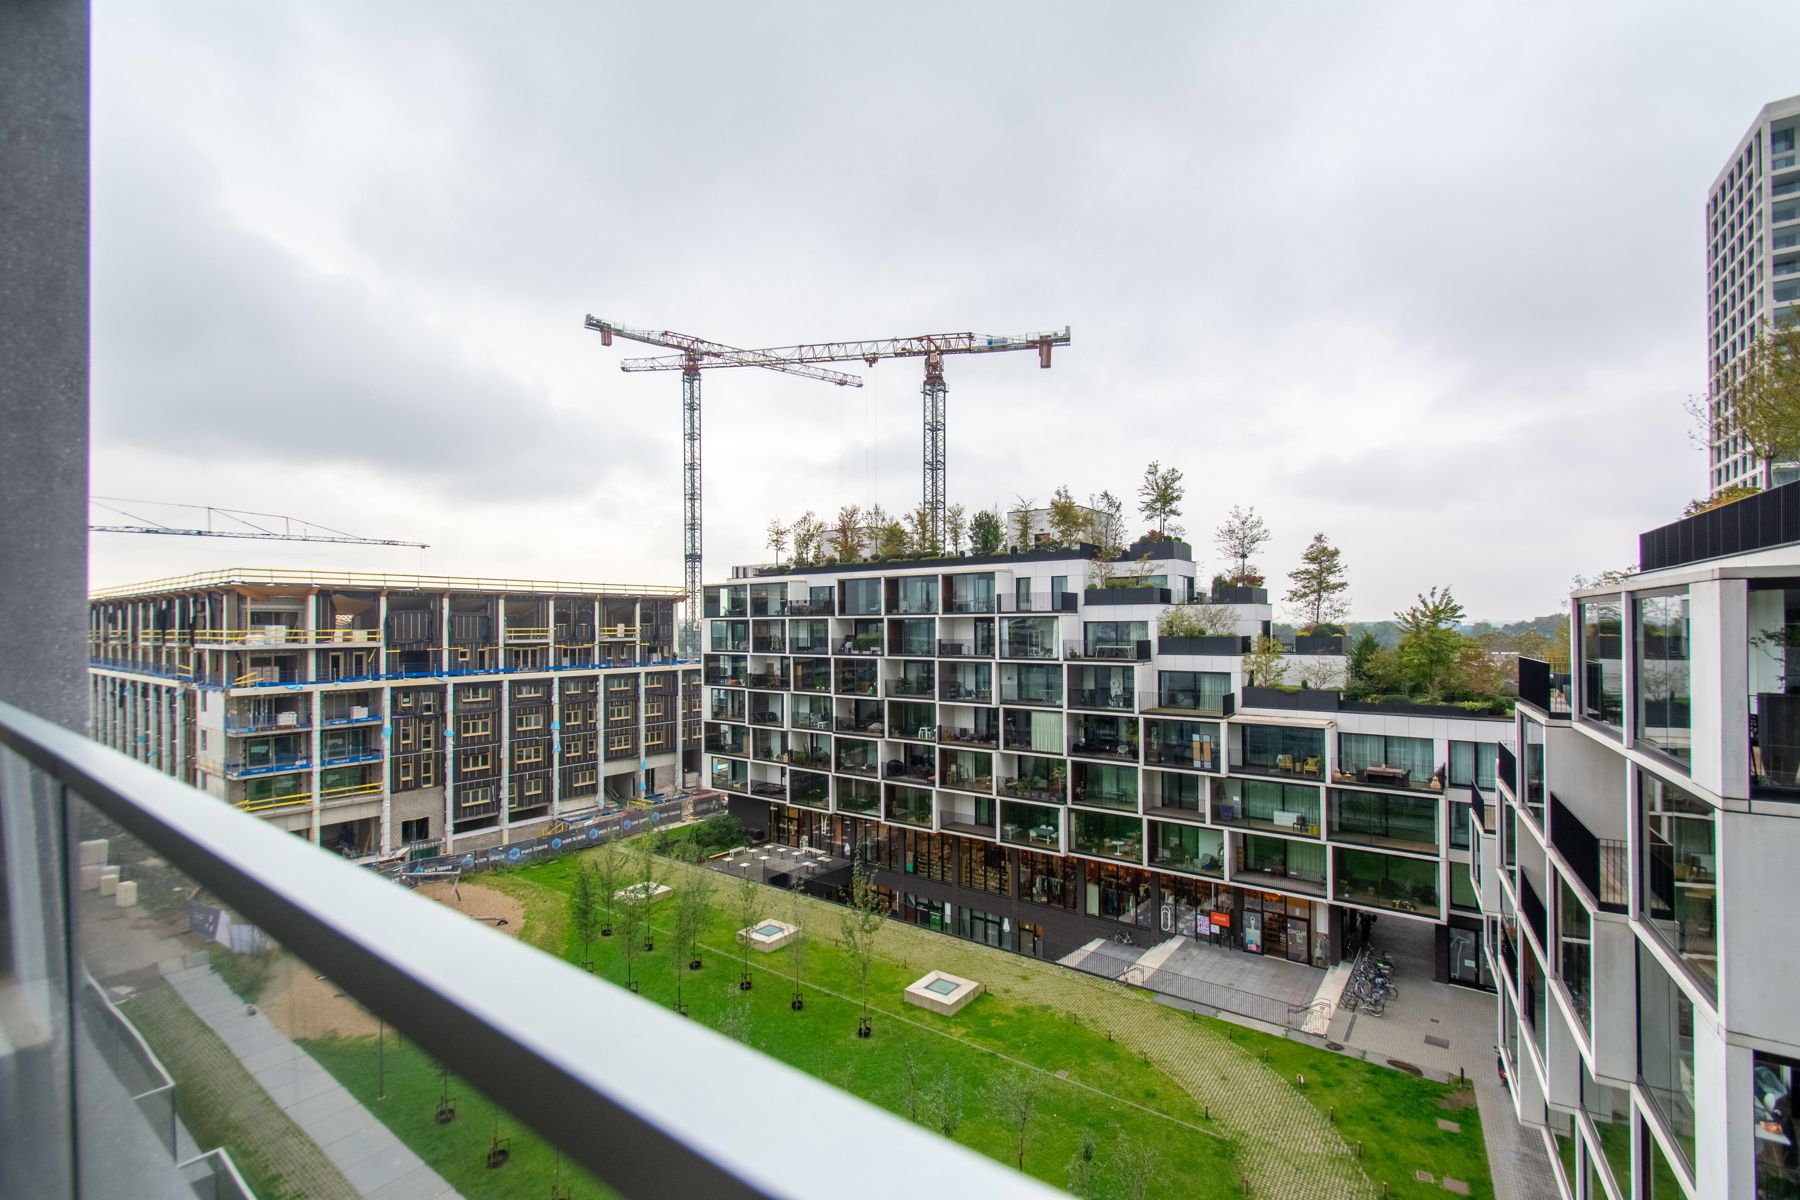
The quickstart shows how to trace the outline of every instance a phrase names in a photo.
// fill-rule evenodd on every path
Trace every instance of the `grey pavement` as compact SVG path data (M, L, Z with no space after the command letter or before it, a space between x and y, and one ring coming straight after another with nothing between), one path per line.
M270 1022L260 1011L251 1011L206 964L167 970L167 978L188 1005L216 1033L268 1095L315 1143L366 1200L459 1200L459 1194L400 1141L321 1066Z

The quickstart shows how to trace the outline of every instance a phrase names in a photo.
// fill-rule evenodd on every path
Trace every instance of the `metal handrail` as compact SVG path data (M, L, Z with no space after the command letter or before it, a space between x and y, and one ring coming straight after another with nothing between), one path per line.
M90 599L99 600L177 591L189 591L245 584L274 583L416 590L486 591L503 592L515 591L633 597L684 598L686 589L675 585L628 585L550 580L398 574L374 572L338 572L261 568L229 567L90 591Z
M858 1180L869 1200L910 1200L950 1178L983 1196L1045 1198L1059 1194L1009 1168L932 1134L523 943L476 925L448 907L422 901L387 881L137 762L15 707L0 702L0 742L79 797L410 1038L625 1196L791 1197L795 1200L840 1200L842 1174L816 1169L820 1143L880 1158L887 1166Z

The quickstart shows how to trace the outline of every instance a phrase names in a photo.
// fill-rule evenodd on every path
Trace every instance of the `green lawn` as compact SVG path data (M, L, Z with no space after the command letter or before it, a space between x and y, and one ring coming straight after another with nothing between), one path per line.
M1372 1179L1389 1182L1389 1194L1396 1197L1444 1197L1442 1186L1414 1180L1415 1169L1468 1182L1471 1196L1479 1200L1493 1195L1482 1129L1473 1089L1421 1079L1394 1069L1318 1049L1299 1042L1233 1027L1231 1036L1266 1059L1269 1066L1291 1081L1302 1075L1306 1081L1294 1088L1321 1111L1334 1112L1335 1126L1349 1144L1362 1143L1363 1167ZM1439 1129L1439 1118L1459 1124L1458 1133Z
M376 1098L383 1075L374 1037L314 1039L300 1043L311 1055L406 1144L464 1196L498 1200L543 1200L558 1172L577 1200L614 1196L578 1166L565 1161L559 1165L554 1149L454 1075L449 1080L456 1111L453 1122L441 1126L435 1119L443 1086L438 1065L411 1043L389 1032L385 1055L385 1099ZM503 1167L488 1169L486 1159L498 1120L498 1136L509 1141L510 1156Z

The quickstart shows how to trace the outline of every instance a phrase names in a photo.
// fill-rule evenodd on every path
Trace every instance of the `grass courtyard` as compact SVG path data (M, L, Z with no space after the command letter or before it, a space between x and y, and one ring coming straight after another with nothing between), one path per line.
M682 998L694 1020L740 1037L760 1051L933 1130L948 1107L955 1141L1003 1162L1017 1160L1017 1133L1000 1112L1008 1078L1022 1082L1037 1100L1026 1134L1023 1170L1041 1180L1091 1196L1213 1198L1251 1196L1330 1200L1375 1196L1444 1197L1436 1176L1466 1180L1474 1197L1492 1196L1478 1116L1469 1092L1159 1005L1146 992L891 921L880 933L870 989L874 1034L865 1041L854 1036L861 1008L855 960L838 944L841 908L764 887L760 917L794 921L810 933L801 970L805 1009L792 1011L792 959L786 951L749 955L755 988L740 994L730 881L716 876L711 912L701 935L703 970L679 972ZM458 1083L459 1119L447 1127L431 1122L440 1085L436 1067L409 1047L387 1044L387 1101L375 1101L375 1041L365 1037L314 1040L307 1048L430 1164L467 1195L544 1196L556 1164L554 1153L502 1113L500 1134L511 1139L512 1161L493 1172L482 1163L497 1118L492 1105ZM582 952L569 926L568 903L578 856L480 876L479 881L524 905L523 940L578 964ZM637 954L634 971L643 998L672 1007L677 985L672 900L651 907L656 950ZM988 990L955 1017L941 1017L902 1003L901 989L934 967L982 981ZM615 937L595 940L590 950L595 975L623 986L627 959ZM562 1176L578 1196L606 1196L598 1184L565 1163ZM678 891L694 867L659 859L658 875ZM1461 1125L1456 1133L1439 1128L1440 1117Z

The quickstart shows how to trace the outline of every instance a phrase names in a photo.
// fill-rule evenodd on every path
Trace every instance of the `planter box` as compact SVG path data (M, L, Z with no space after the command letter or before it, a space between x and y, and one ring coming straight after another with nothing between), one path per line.
M1181 539L1169 538L1143 538L1124 549L1125 559L1139 559L1147 557L1152 560L1185 561L1192 561L1192 550L1190 544Z
M1294 638L1293 654L1298 655L1329 656L1343 656L1345 652L1345 638L1341 635L1297 635Z
M1172 602L1170 589L1165 587L1114 588L1086 589L1083 598L1086 605L1093 606L1120 605L1168 605Z
M1174 637L1158 636L1157 641L1157 653L1165 655L1240 656L1251 652L1251 638L1244 635L1224 635L1197 637Z

